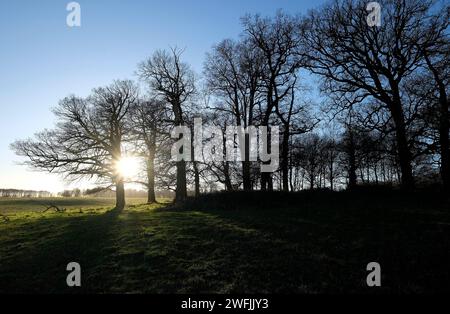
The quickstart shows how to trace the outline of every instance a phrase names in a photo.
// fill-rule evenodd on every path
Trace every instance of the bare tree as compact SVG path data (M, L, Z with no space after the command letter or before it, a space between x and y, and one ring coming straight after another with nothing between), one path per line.
M292 136L303 134L312 131L319 122L320 120L311 116L308 104L299 102L295 96L295 91L297 87L295 84L296 80L294 77L293 84L289 87L291 88L290 97L279 101L275 109L277 116L281 123L282 127L281 154L281 163L282 185L283 191L289 191L289 160L290 140Z
M169 52L163 50L159 50L154 53L152 57L139 64L138 72L141 78L148 82L153 93L158 96L167 103L170 104L173 115L173 126L180 126L185 125L185 119L183 111L187 101L195 94L195 83L194 74L189 65L181 61L182 50L174 48ZM176 162L177 173L175 202L182 202L187 198L186 164L186 160L181 160Z
M300 167L304 169L307 179L309 182L309 188L314 189L317 184L316 178L317 180L321 172L320 166L322 162L320 153L323 145L323 141L319 135L315 134L310 134L302 137L302 139L298 138L295 144L296 148L294 153L294 157L298 162Z
M124 180L123 175L119 170L118 164L122 157L122 140L127 131L125 127L125 119L131 105L135 103L137 96L137 88L132 81L115 81L112 85L95 89L90 96L85 99L73 96L63 99L53 111L57 119L56 127L52 130L48 130L38 133L35 138L16 142L12 144L12 149L19 155L28 158L24 163L36 169L65 175L69 179L76 179L84 177L101 179L105 179L116 187L116 210L122 210L125 205Z
M164 103L158 100L153 99L145 100L142 99L138 101L131 107L129 116L130 134L134 143L134 149L138 155L145 157L145 169L146 181L137 181L147 188L147 202L150 204L156 202L155 187L155 160L159 145L163 145L168 141L163 139L164 135L163 124L164 126L164 118L166 115L166 107Z
M204 72L206 79L206 84L209 91L216 96L219 100L214 106L213 110L219 112L223 115L230 115L236 124L246 129L256 123L255 118L255 111L257 106L261 101L262 95L260 91L262 70L262 57L261 53L253 48L248 40L243 40L239 42L235 42L231 40L224 40L214 47L212 52L208 54L204 67ZM249 160L250 137L247 131L245 134L244 159L242 162L242 168L243 188L247 191L252 189L250 173L251 163ZM224 164L224 169L228 169L228 164Z
M450 46L448 29L450 21L450 6L448 3L437 9L436 14L429 16L428 22L421 32L421 40L418 44L418 48L424 58L425 66L429 73L427 79L431 78L434 83L432 88L438 92L430 95L437 94L437 98L439 105L439 139L441 159L441 175L445 190L450 190L450 143L449 139L450 121L448 97L448 86L450 79Z
M254 49L259 50L262 57L262 85L264 89L265 101L259 106L260 122L261 126L268 126L271 117L284 99L289 97L293 85L295 85L296 79L295 74L301 64L301 59L296 53L300 42L297 29L300 27L299 19L279 11L274 18L263 18L258 15L252 16L247 15L242 20L245 35ZM266 190L273 190L273 185L270 173L261 173L261 189ZM287 174L285 171L284 185L287 189Z
M402 186L409 189L414 185L412 170L412 156L408 141L405 119L404 106L402 99L402 83L418 66L422 57L417 47L421 35L418 30L424 22L426 14L430 7L430 1L414 0L397 1L393 0L380 1L383 19L381 27L370 27L367 23L366 1L356 0L343 0L334 2L326 6L320 11L312 11L307 20L307 31L302 34L303 41L302 50L298 53L309 58L309 67L311 71L322 76L324 80L323 87L325 91L339 95L344 99L352 99L361 102L370 97L377 99L379 103L385 105L394 121L399 160L402 176Z

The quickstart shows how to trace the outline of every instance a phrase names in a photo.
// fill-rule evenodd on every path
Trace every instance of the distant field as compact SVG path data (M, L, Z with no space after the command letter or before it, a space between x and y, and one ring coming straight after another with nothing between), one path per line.
M15 208L8 222L0 221L0 293L26 292L31 293L271 293L407 293L450 292L450 215L448 198L432 194L356 194L323 192L290 194L289 193L236 193L207 195L180 208L168 208L167 204L151 205L130 205L120 214L109 212L113 200L61 199L59 205L70 206L74 209L64 213L40 213L33 209L40 208L35 202L3 200L2 208ZM69 289L66 284L66 265L73 261L79 262L82 270L82 287ZM366 284L366 265L373 261L381 263L382 287L369 289ZM30 208L30 213L19 209Z
M0 198L0 213L9 213L31 211L42 211L46 209L46 206L53 204L59 207L68 209L91 208L93 209L108 206L114 207L115 201L113 198L95 198L91 197L69 198L56 197L54 198ZM127 198L127 202L132 205L145 203L147 199L141 198Z

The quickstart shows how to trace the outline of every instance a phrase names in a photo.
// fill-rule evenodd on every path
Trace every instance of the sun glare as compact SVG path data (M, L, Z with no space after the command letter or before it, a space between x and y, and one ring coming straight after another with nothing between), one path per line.
M134 157L125 157L121 159L121 160L117 162L116 167L117 170L121 176L125 178L129 178L135 176L139 171L139 162L138 158Z

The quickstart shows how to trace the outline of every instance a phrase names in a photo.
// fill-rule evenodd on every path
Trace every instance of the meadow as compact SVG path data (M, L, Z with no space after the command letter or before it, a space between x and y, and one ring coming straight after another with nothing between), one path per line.
M113 198L83 197L70 197L66 198L62 197L56 197L52 198L0 198L0 214L6 214L15 215L16 213L35 212L43 211L52 204L57 206L58 208L70 210L89 209L100 209L104 207L114 207L115 201ZM146 202L144 198L130 198L127 200L129 204L137 204Z
M9 219L0 219L0 293L288 293L414 293L449 292L450 230L449 197L429 192L409 194L397 192L335 192L319 191L295 193L217 193L190 200L181 207L174 207L165 199L158 204L146 205L141 199L130 199L126 208L121 212L110 211L115 201L106 199L0 199L0 212ZM381 264L382 286L369 288L366 284L366 265L373 260ZM66 284L66 264L74 261L81 265L82 286L69 288ZM67 207L67 211L60 213L53 211L42 212L45 201Z

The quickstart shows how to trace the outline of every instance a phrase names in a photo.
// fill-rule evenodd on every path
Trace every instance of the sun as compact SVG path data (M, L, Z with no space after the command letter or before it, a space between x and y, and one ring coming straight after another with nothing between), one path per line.
M133 177L138 174L140 166L139 159L135 157L123 157L115 165L116 169L120 175L124 178L129 178Z

